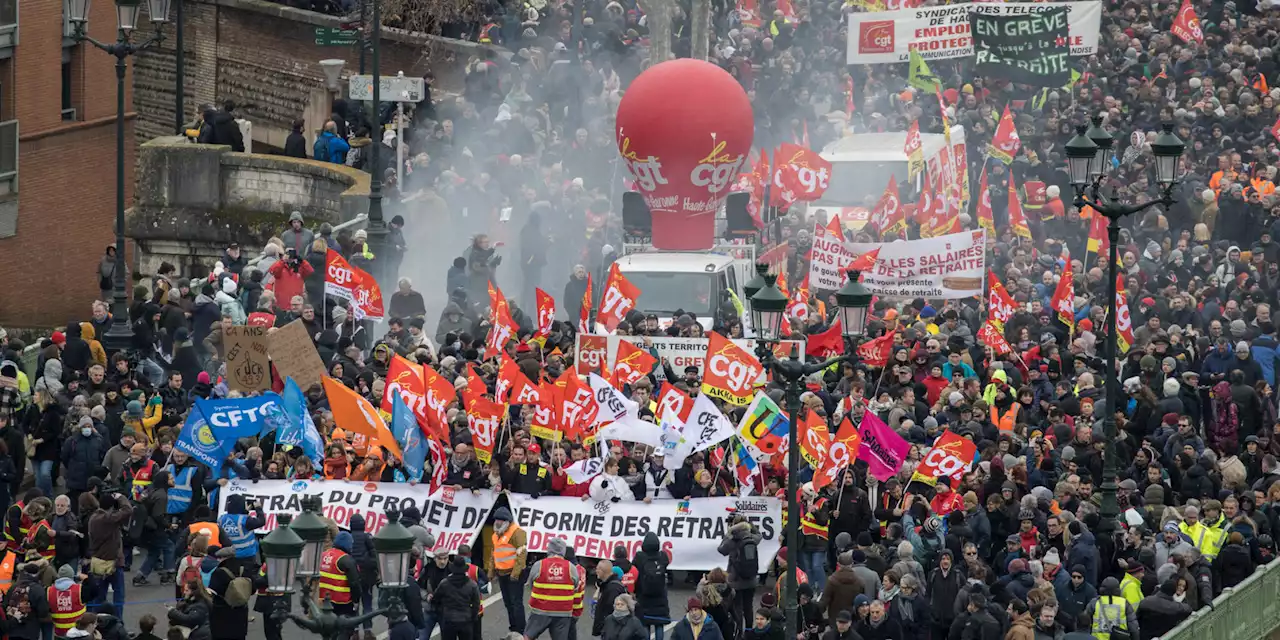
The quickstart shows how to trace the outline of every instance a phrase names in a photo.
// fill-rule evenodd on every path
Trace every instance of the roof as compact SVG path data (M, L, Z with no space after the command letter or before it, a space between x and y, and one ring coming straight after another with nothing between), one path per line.
M653 252L651 253L635 253L618 258L616 262L622 272L685 272L692 273L715 272L728 269L733 262L733 258L724 255L690 252Z
M863 133L850 135L834 141L826 146L820 154L823 158L833 162L907 162L907 157L903 150L905 145L906 132L887 132L885 133ZM921 134L924 157L928 158L936 154L945 145L945 137L941 134ZM952 128L953 141L957 135L964 136L963 126L955 125Z

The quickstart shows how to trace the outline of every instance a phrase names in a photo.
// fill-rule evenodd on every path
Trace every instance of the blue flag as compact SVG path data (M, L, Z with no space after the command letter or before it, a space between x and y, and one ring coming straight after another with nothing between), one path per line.
M406 405L401 394L393 393L392 419L389 425L393 435L401 448L403 465L408 474L407 480L420 481L423 475L427 451L427 447L414 415Z
M262 397L212 400L197 400L174 445L203 463L216 473L220 470L224 460L233 451L237 439L259 435L270 421L276 423L273 429L288 421L280 410L280 397L274 394L267 394Z
M315 426L312 417L308 411L304 393L291 377L286 379L282 403L284 412L287 416L287 425L277 433L277 441L281 444L301 446L305 455L307 455L317 467L321 465L324 457L324 443Z

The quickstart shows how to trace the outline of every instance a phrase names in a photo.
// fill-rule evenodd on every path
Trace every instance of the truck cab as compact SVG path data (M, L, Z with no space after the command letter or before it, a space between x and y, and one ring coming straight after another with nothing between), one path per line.
M713 249L707 252L666 252L644 247L628 247L617 262L620 271L641 291L636 309L646 315L652 313L658 316L664 329L673 322L673 313L679 309L691 315L708 331L712 330L717 308L728 298L729 291L745 302L742 286L750 274L754 258L754 247L747 245L727 245L728 250Z

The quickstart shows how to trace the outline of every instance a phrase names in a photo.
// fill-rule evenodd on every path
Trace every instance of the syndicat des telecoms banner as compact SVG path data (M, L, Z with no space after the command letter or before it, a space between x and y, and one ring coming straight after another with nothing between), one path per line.
M322 514L331 519L341 528L348 528L352 516L358 514L366 520L366 531L374 535L386 523L388 510L402 511L411 506L418 508L423 517L422 525L437 538L435 551L455 551L461 544L473 544L495 501L494 492L486 490L475 493L444 487L430 495L426 484L362 482L337 480L315 481L261 480L257 482L237 479L229 482L220 492L219 511L224 512L228 495L239 495L255 498L268 524L257 531L264 534L276 529L279 514L298 514L302 513L301 500L308 497L320 497L323 503Z
M911 49L916 49L925 60L947 59L974 56L970 25L970 13L977 13L986 15L1012 17L1044 12L1064 6L1068 12L1068 41L1071 56L1085 56L1096 54L1101 26L1101 2L1093 0L1080 2L1041 2L997 3L985 2L926 7L893 11L849 14L847 63L852 64L907 63Z
M671 554L670 568L676 570L705 571L726 565L727 559L716 551L730 525L729 519L736 513L744 516L756 526L762 537L759 549L760 572L764 572L781 547L782 529L782 503L775 498L754 497L750 498L723 497L682 500L656 500L649 504L641 502L598 502L566 497L543 497L535 499L523 494L509 494L509 504L516 521L528 533L528 550L532 553L545 553L549 539L556 537L563 538L579 557L611 559L615 546L626 547L628 557L634 557L648 531L658 536L663 550Z

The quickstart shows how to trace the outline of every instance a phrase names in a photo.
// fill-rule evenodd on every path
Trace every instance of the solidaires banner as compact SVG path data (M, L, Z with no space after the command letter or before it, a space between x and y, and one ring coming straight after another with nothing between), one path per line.
M970 14L1001 17L1026 16L1066 8L1068 20L1067 43L1071 56L1087 56L1097 53L1101 22L1101 1L1091 0L1078 2L1011 2L1005 3L983 2L924 7L894 11L849 14L847 62L853 64L899 63L908 61L911 49L916 49L924 60L939 60L973 56L975 52L970 23Z
M730 526L729 519L733 514L742 514L757 527L762 538L758 551L761 573L765 571L781 546L783 504L775 498L700 498L685 500L656 500L648 504L641 502L600 502L564 497L545 497L534 499L522 494L509 494L509 503L517 523L528 533L528 550L534 553L545 553L549 539L556 537L563 538L579 557L611 558L615 547L624 546L630 558L640 549L645 535L650 532L657 534L662 550L670 553L670 568L676 570L704 571L727 566L727 558L716 551Z
M1071 71L1068 42L1068 18L1065 6L1042 12L1012 16L1002 16L974 13L969 16L975 54L975 70L981 75L1007 79L1017 83L1043 87L1061 87L1071 82Z
M275 529L280 514L296 515L302 513L301 500L307 497L320 497L323 503L322 515L331 519L341 528L348 528L352 517L358 514L366 520L366 531L374 535L386 523L388 510L400 512L413 505L422 513L422 525L436 537L435 551L455 551L461 544L473 544L496 500L492 491L482 490L475 494L444 487L430 495L426 484L337 481L271 480L251 481L236 479L230 481L220 492L219 511L225 513L226 500L231 494L255 499L268 523L256 533L265 534Z

